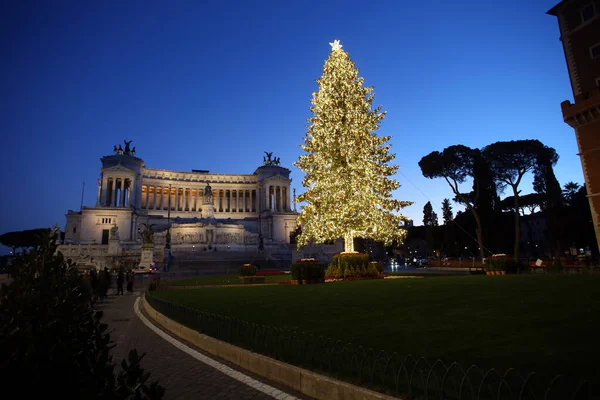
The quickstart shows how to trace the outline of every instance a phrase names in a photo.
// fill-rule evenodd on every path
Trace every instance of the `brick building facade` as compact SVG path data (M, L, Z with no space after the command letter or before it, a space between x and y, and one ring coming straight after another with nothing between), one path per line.
M574 102L567 100L561 103L562 112L564 121L574 129L580 156L598 244L600 249L600 0L563 0L547 12L557 18L573 94Z

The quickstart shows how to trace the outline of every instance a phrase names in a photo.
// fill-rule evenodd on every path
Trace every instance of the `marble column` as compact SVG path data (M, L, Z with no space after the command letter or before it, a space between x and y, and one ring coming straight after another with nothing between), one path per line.
M175 197L174 206L174 210L178 211L179 205L179 188L177 187L175 187Z
M116 178L113 178L112 188L111 199L111 206L115 207L116 205Z
M245 188L242 192L242 200L243 208L243 212L246 212L246 191Z
M97 200L96 206L99 206L101 201L101 197L102 181L101 179L98 179Z
M107 198L108 188L108 181L107 177L106 180L103 174L101 176L102 187L100 205L103 206L107 206L107 202L108 202Z
M155 210L156 210L157 206L157 193L158 187L156 186L154 186L153 201L152 209Z
M124 180L125 188L125 193L123 207L128 207L130 200L131 191L130 190L130 182L132 182L128 179L126 179Z
M271 186L267 185L265 187L264 209L270 210L270 187ZM262 204L261 205L258 211L262 211L260 210L263 209ZM262 203L262 202L263 201L259 202Z
M124 203L124 179L122 178L120 178L120 197L118 201L118 207L123 207Z
M129 202L129 206L131 206L135 207L136 205L136 188L135 181L133 178L130 182L130 187Z

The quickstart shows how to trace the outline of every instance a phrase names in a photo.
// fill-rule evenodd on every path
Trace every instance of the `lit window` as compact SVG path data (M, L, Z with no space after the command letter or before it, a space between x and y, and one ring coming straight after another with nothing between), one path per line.
M600 88L600 77L598 78L596 78L596 86Z
M590 3L582 8L581 10L581 14L582 22L585 22L591 19L595 16L595 7L593 3Z
M600 44L597 44L591 47L590 48L591 57L594 59L600 58Z

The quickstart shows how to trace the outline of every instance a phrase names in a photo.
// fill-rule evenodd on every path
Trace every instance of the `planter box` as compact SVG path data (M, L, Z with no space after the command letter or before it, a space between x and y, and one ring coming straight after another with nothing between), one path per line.
M241 280L243 284L264 284L265 282L265 276L240 276L240 280Z

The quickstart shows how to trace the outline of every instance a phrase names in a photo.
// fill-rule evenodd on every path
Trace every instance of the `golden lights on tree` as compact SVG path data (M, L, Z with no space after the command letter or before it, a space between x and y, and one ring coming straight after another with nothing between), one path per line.
M345 241L345 251L353 252L353 237L364 237L390 244L395 240L401 242L405 236L405 231L399 227L407 218L395 212L413 203L391 199L391 192L399 187L399 183L391 178L398 170L398 166L389 164L396 156L390 153L389 136L378 136L375 132L385 116L380 107L372 109L373 87L363 87L364 78L358 76L358 71L337 39L331 44L332 50L325 63L322 77L318 79L319 91L313 94L311 110L314 115L309 120L308 131L301 147L305 152L294 165L306 173L302 184L307 190L298 197L297 202L306 202L297 221L302 225L302 232L297 238L299 246L306 246L310 240L321 243L343 237Z

